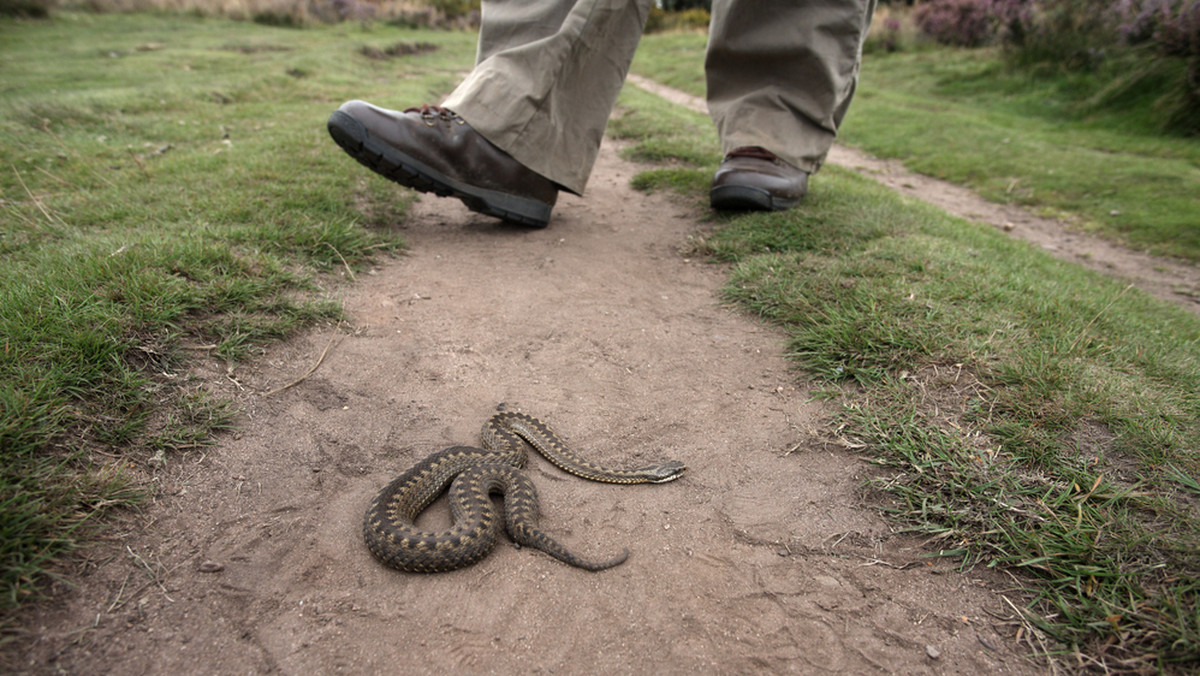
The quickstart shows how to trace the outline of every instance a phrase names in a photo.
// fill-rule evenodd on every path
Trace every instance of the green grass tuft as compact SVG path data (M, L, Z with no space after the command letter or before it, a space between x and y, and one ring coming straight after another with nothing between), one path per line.
M1135 78L1115 62L1107 72L1034 75L1006 68L998 51L931 48L915 51L868 54L864 61L857 95L840 133L841 141L882 157L900 158L909 169L971 187L992 202L1020 204L1065 218L1079 228L1093 230L1140 249L1200 261L1200 139L1159 134L1155 102L1139 95L1145 88L1121 85ZM634 63L633 71L698 96L704 95L703 53L705 37L688 34L647 35Z
M43 22L0 19L0 58L19 64L0 91L0 388L0 612L36 594L55 565L102 522L104 512L137 502L140 487L122 473L132 465L154 470L159 461L211 442L213 434L234 424L237 413L228 401L190 381L186 369L200 355L226 362L242 359L305 325L340 319L341 309L327 291L339 278L402 246L395 226L405 215L412 194L364 171L329 140L324 121L341 101L359 97L402 108L440 93L470 61L472 35L343 24L300 31L177 15L96 15L65 12ZM428 47L383 61L363 55L410 42Z
M634 87L626 87L620 95L621 111L609 123L609 135L618 139L636 139L636 143L625 149L622 154L628 159L645 162L678 162L688 164L714 164L720 160L719 148L714 150L716 135L712 125L707 117L679 107L650 113L637 106L654 100L654 95Z
M1052 257L991 228L971 224L898 195L849 171L826 167L799 208L784 212L712 216L719 229L705 238L705 249L734 266L726 296L787 331L787 354L815 380L816 397L841 403L834 427L848 444L888 471L875 483L884 510L911 529L930 536L929 555L959 557L963 566L985 565L1013 572L1022 588L1012 595L1017 621L1038 652L1072 667L1184 672L1200 667L1200 503L1195 496L1200 479L1200 321L1180 308L1164 304L1121 283ZM648 171L634 180L644 189L668 187L700 203L717 162L687 134L655 139L657 154L680 166ZM668 118L665 103L627 96L623 119Z

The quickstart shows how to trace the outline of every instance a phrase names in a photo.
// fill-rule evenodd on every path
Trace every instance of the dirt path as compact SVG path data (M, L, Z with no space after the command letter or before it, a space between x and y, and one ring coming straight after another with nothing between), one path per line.
M425 199L405 232L411 253L363 275L343 292L352 326L319 330L281 345L235 374L238 387L219 369L205 376L213 387L238 397L249 414L241 432L205 454L175 461L158 474L159 496L112 544L103 544L89 573L27 619L28 639L6 654L13 671L86 673L683 673L1036 673L1002 622L1004 580L956 573L950 564L920 559L923 543L893 534L877 512L862 506L860 486L870 466L847 452L816 442L827 411L811 401L781 357L782 335L718 303L726 270L688 257L684 248L697 220L663 197L639 195L627 187L634 168L605 146L586 199L563 199L550 229L508 230L447 200ZM604 556L629 547L630 561L610 571L589 574L504 542L478 566L438 576L405 575L378 565L360 540L361 515L374 493L398 472L435 449L476 440L479 426L500 403L545 418L584 453L606 464L638 465L659 458L681 458L690 468L683 480L659 486L609 486L577 480L534 458L531 472L542 498L544 528L584 555ZM271 397L263 395L308 371L328 345L328 354L312 377Z
M986 201L964 187L909 171L898 161L880 160L854 148L835 146L828 157L828 163L851 169L872 178L904 195L927 202L964 219L993 226L1042 248L1059 258L1080 264L1102 273L1125 281L1156 297L1181 306L1200 316L1200 266L1182 261L1171 260L1132 250L1098 236L1071 229L1061 221L1040 217L1018 206L1002 205ZM708 113L703 99L632 74L631 82L672 102L702 113Z

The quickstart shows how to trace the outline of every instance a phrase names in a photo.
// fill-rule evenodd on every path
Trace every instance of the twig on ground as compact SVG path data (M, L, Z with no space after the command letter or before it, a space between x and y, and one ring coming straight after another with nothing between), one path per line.
M164 596L168 601L173 603L175 601L169 595L165 586L159 578L162 571L157 571L142 557L134 552L129 545L126 545L126 550L134 559L147 573L150 576L151 580L140 588L138 593L147 587L152 583L158 586ZM159 569L165 568L159 562Z
M840 536L829 548L830 549L836 548L839 544L852 534L855 531L847 531Z
M339 321L332 336L316 362L304 375L289 383L265 394L264 397L269 397L294 386L305 380L317 370L325 358L341 328L343 322Z
M898 570L903 570L915 566L919 562L912 561L901 564L897 564L884 560L876 558L871 559L864 559L864 563L860 564L861 567L868 567L878 565L883 565Z
M236 386L240 391L244 391L245 389L237 378L234 374L234 366L232 363L228 363L226 371L226 378Z
M129 572L126 576L124 581L121 586L121 587L113 601L109 606L106 612L111 613L114 609L124 605L124 603L121 598L125 590L131 576L133 572Z

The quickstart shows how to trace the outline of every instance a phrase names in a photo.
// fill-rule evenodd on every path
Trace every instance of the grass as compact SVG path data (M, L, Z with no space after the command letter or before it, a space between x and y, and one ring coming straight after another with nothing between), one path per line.
M748 310L779 324L788 333L788 356L814 380L814 395L839 404L830 432L882 469L876 485L880 509L929 539L929 556L958 556L964 567L988 566L1013 574L1014 635L1037 653L1071 668L1186 673L1200 666L1200 425L1200 320L1114 280L1057 259L986 227L974 225L895 194L853 172L826 167L801 208L789 212L712 217L715 230L701 247L735 267L725 296ZM718 160L709 120L627 87L612 133L634 140L630 155L663 163L634 179L641 189L674 191L703 209L709 180Z
M902 159L908 168L970 187L992 201L1025 205L1141 249L1200 262L1200 139L1163 136L1154 131L1151 101L1125 101L1119 112L1102 112L1090 103L1112 71L1072 76L1037 77L1008 70L996 51L928 48L911 51L867 54L864 61L861 85L840 134L841 141L882 157ZM633 71L697 95L704 95L703 35L682 33L645 36Z
M338 319L342 310L327 292L342 275L401 245L394 226L406 213L409 195L359 169L330 142L323 122L340 102L355 97L401 105L436 97L471 63L473 35L348 24L302 31L178 15L104 15L61 13L48 21L0 19L0 139L0 597L0 612L36 596L60 563L112 509L137 505L142 489L131 472L211 442L212 433L236 424L236 411L227 400L186 374L196 358L233 364L305 325ZM407 43L427 45L417 50L395 49Z
M340 273L400 244L391 226L406 213L406 194L356 168L327 140L322 123L335 105L353 96L398 105L438 97L469 64L475 36L346 24L301 31L170 15L64 14L47 23L0 19L0 136L0 337L0 587L5 611L35 594L62 559L114 507L135 505L141 493L126 469L178 457L237 421L230 404L183 374L196 353L236 362L298 327L340 316L326 291ZM727 297L785 327L789 355L816 380L816 395L840 403L839 437L881 467L879 506L930 539L930 553L1012 572L1015 632L1037 652L1082 668L1185 672L1200 667L1200 448L1200 321L1115 282L891 193L853 173L827 167L800 210L714 219L719 228L701 246L734 266ZM1131 184L1139 157L1195 164L1194 146L1092 122L1059 123L1020 110L1020 93L961 76L989 67L932 51L867 68L914 82L888 90L868 78L846 131L861 127L864 147L913 134L912 158L929 154L932 171L949 171L939 135L977 149L1000 128L1047 141L1012 154L1013 165L993 172L996 155L966 174L978 186L1003 175L1041 208L1068 210L1038 169L1065 153L1080 165L1095 161L1080 148L1102 147L1110 175ZM636 142L629 152L662 166L635 179L642 189L668 189L701 204L719 154L709 120L630 89L611 131ZM695 93L702 37L648 36L637 70ZM1145 169L1151 193L1130 193L1118 211L1162 215L1153 200L1179 205L1176 187ZM1161 220L1139 222L1150 247L1195 257ZM435 44L436 50L392 49L400 42ZM1080 221L1109 227L1083 209Z

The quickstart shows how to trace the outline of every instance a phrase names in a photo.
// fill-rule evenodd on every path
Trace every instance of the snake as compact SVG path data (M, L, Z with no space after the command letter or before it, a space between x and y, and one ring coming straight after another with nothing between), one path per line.
M630 554L628 550L609 559L593 560L577 556L538 527L538 497L533 482L523 470L530 446L566 473L593 481L620 484L665 483L679 478L687 468L683 462L670 460L636 470L609 469L578 456L541 419L522 413L502 410L486 420L481 433L483 447L453 446L430 454L387 484L374 498L364 516L363 533L370 552L384 564L404 572L423 573L445 572L469 566L483 559L496 545L501 523L490 496L496 493L504 495L504 528L516 546L537 549L567 564L590 571L604 570L622 564ZM417 527L415 520L447 487L452 523L448 530L430 530Z

